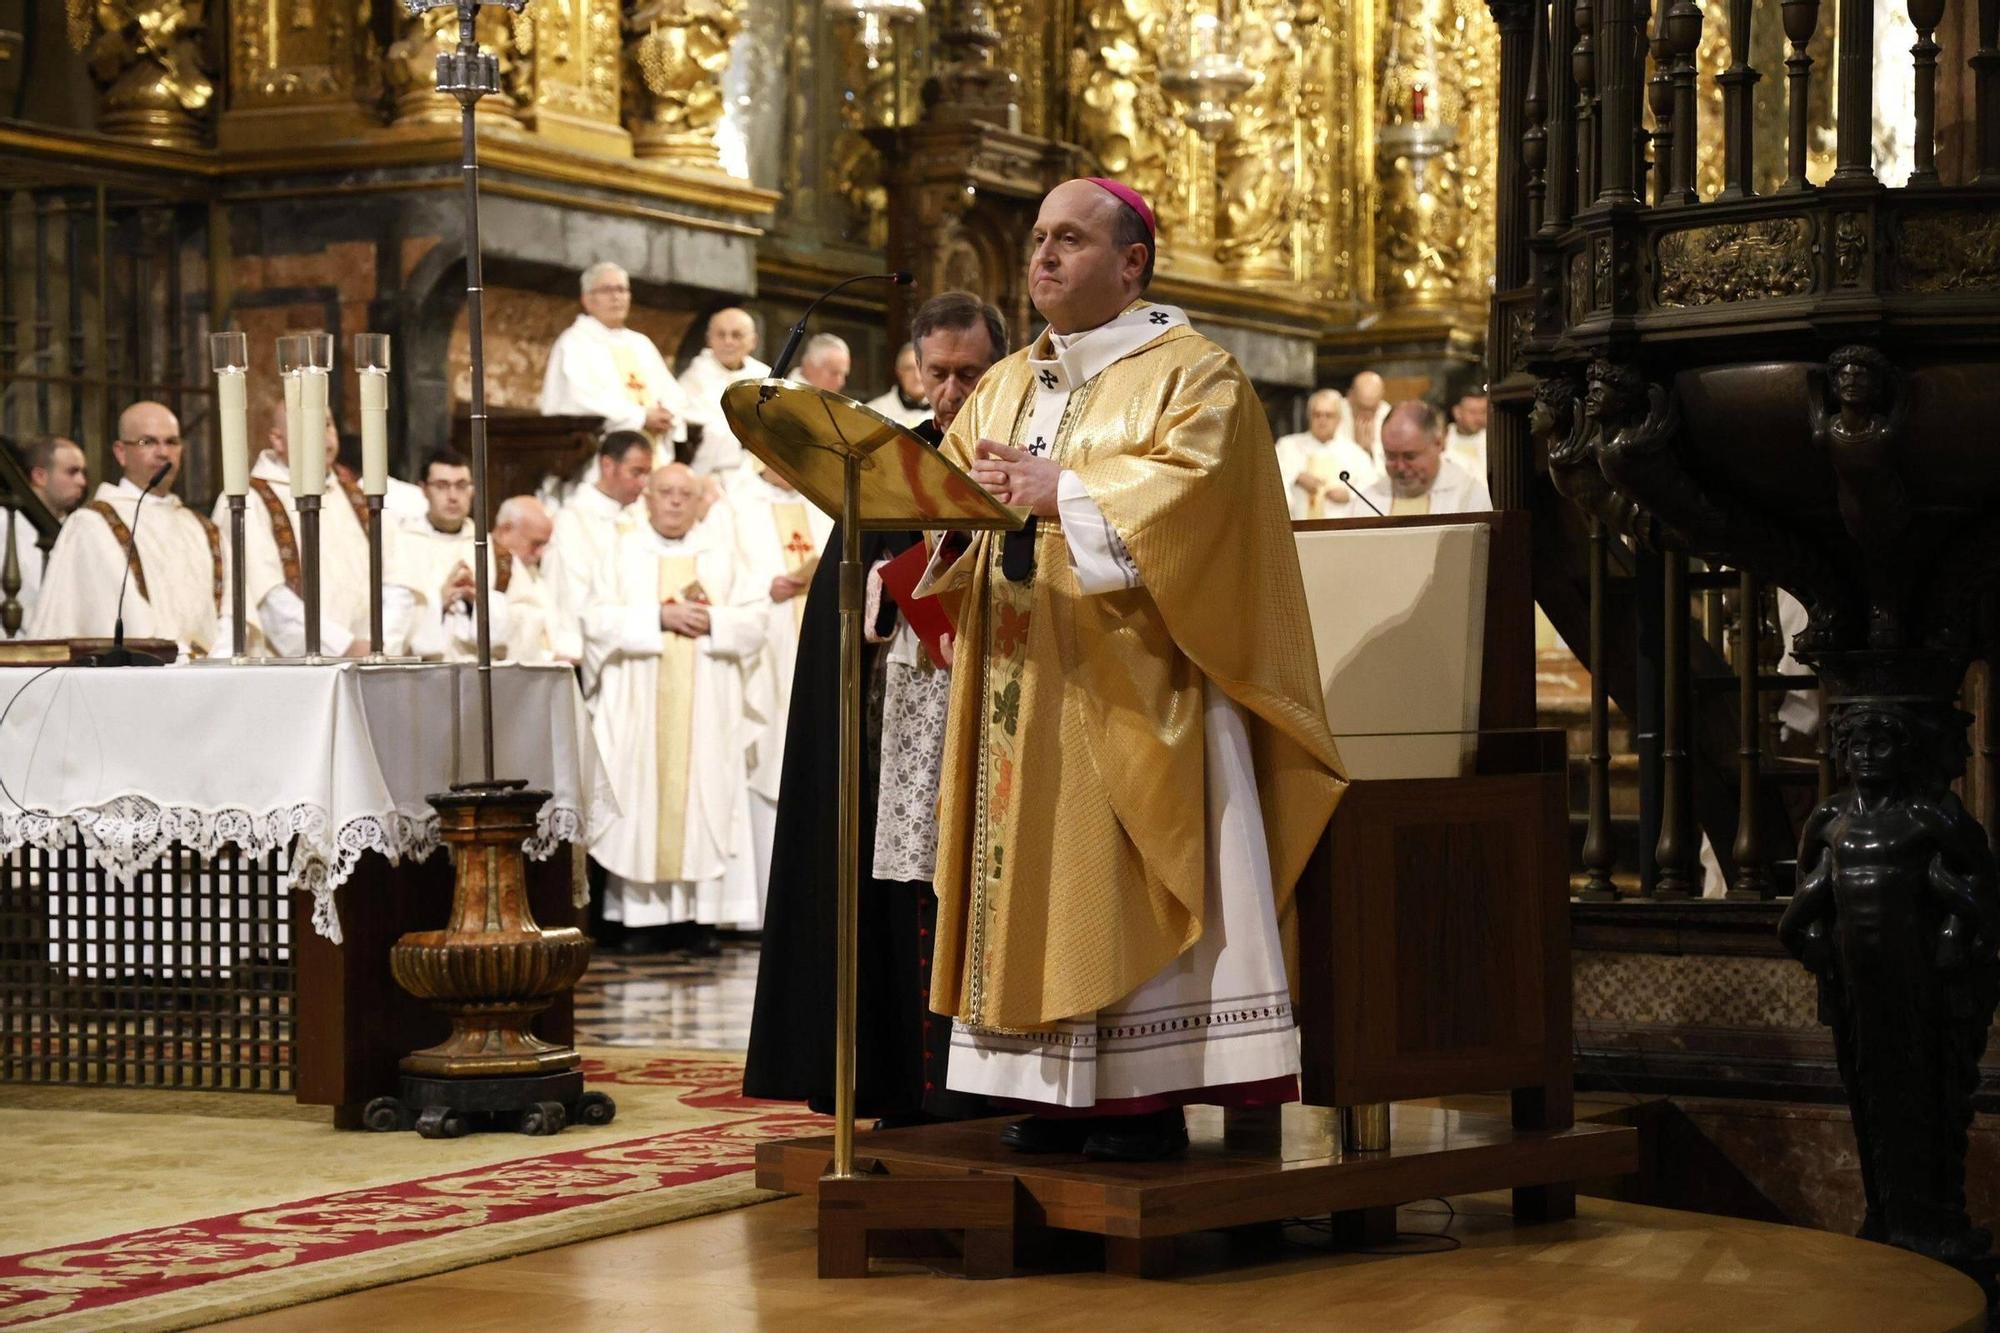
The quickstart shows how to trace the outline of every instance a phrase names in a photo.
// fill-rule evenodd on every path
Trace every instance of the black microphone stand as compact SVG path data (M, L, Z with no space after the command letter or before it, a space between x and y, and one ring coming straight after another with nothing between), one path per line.
M133 564L137 561L136 532L141 520L144 498L170 474L172 463L162 465L142 491L135 505L133 520L128 536L131 543L121 581L114 624L113 644L111 648L85 658L85 664L95 667L146 666L161 666L166 664L160 657L126 648L122 608Z
M1338 475L1341 482L1348 486L1351 495L1358 499L1378 516L1387 517L1352 481L1350 470L1342 470Z
M885 281L895 285L911 285L915 279L907 270L897 272L859 275L849 278L828 289L813 300L789 331L787 339L772 367L769 378L783 379L791 365L810 319L820 304L833 295L853 283L868 281Z

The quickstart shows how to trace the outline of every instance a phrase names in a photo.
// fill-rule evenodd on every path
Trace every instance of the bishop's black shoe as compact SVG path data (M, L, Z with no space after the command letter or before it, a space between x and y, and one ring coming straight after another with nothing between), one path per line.
M1180 1107L1151 1114L1105 1118L1084 1123L1093 1127L1081 1147L1082 1154L1097 1161L1146 1162L1161 1160L1184 1153L1189 1143L1184 1113Z
M1013 1151L1025 1153L1053 1153L1074 1154L1082 1149L1085 1141L1102 1121L1086 1117L1066 1117L1052 1118L1031 1116L1006 1125L1001 1132L1001 1143Z

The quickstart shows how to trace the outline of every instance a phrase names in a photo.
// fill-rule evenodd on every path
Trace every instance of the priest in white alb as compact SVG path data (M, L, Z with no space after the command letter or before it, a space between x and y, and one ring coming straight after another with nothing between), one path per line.
M761 685L760 696L771 701L755 730L748 762L756 879L761 897L768 881L793 677L807 593L834 522L774 471L753 462L727 498L747 579L765 592L766 636L755 667Z
M306 651L302 568L282 402L267 403L266 447L252 465L245 508L245 585L249 653L260 656L299 657ZM327 656L362 656L371 651L367 506L360 488L340 477L333 466L339 440L330 415L326 421L324 448L326 467L320 526L320 651ZM414 600L405 588L385 585L384 610L385 638L395 642L406 638ZM227 523L227 496L217 496L211 519L220 527Z
M1385 466L1381 474L1357 492L1358 498L1349 516L1373 512L1394 516L1446 515L1490 511L1493 507L1485 474L1471 471L1446 453L1444 418L1433 407L1419 399L1398 404L1384 420L1382 432Z
M925 393L916 348L912 342L905 342L897 354L893 367L894 383L882 394L866 403L867 407L906 427L913 427L932 419L933 413Z
M701 436L690 461L696 472L705 476L738 468L746 454L728 426L721 405L723 391L735 381L768 377L771 368L754 357L758 347L757 325L747 311L729 306L711 316L705 329L705 346L682 373L678 381L686 397L689 425L700 428Z
M214 524L170 492L184 453L179 422L172 410L157 402L141 401L121 412L112 453L121 473L120 481L101 483L93 499L69 515L51 552L38 598L26 626L28 638L65 639L112 636L119 613L120 592L129 566L130 577L122 608L126 638L172 639L183 656L203 656L219 644L218 616L224 585L222 542Z
M582 626L587 668L598 683L593 729L621 810L589 848L592 857L609 873L603 916L631 931L682 923L754 928L762 916L752 878L746 757L750 742L745 685L765 633L764 590L746 577L726 531L696 521L701 481L683 464L656 470L643 497L648 522L622 537L598 572Z
M507 659L529 664L578 661L581 643L564 635L551 587L545 575L545 559L553 534L553 520L546 507L535 496L519 495L504 500L494 512L490 534L493 551L509 560Z
M989 370L957 416L941 448L1001 500L1034 516L1022 533L953 534L939 541L923 588L940 592L955 627L951 706L941 771L931 1008L955 1016L948 1086L1036 1106L1001 1136L1014 1150L1150 1161L1185 1149L1184 1105L1261 1106L1296 1098L1299 1054L1281 932L1298 878L1330 817L1345 781L1327 724L1302 582L1267 419L1252 382L1226 351L1192 329L1183 311L1141 299L1154 264L1154 216L1141 195L1118 181L1067 181L1045 197L1032 234L1028 294L1049 325L1036 341Z
M633 299L628 274L615 263L601 262L588 267L581 276L583 313L558 337L549 354L540 402L543 415L576 415L601 417L604 431L636 430L645 433L654 445L658 464L674 460L676 444L686 441L689 416L687 398L651 338L627 325Z
M1390 410L1386 395L1386 384L1379 372L1364 370L1356 375L1350 384L1345 400L1347 411L1341 437L1366 451L1374 461L1378 472L1382 466L1381 428Z
M1281 437L1275 445L1290 514L1293 519L1317 519L1347 517L1353 488L1367 486L1378 472L1371 455L1340 433L1346 418L1345 401L1337 391L1322 388L1308 399L1309 430Z
M392 645L394 650L433 659L462 662L477 661L475 590L475 525L470 515L475 496L469 462L450 447L441 447L425 458L421 481L429 506L423 519L404 520L388 530L385 582L406 589L414 601L406 645ZM507 591L512 575L512 558L489 543L488 582L491 650L495 659L505 657L509 630Z

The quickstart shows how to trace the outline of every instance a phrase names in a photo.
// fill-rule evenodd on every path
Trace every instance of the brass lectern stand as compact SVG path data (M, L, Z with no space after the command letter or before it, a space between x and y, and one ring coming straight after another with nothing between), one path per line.
M819 1267L821 1277L866 1275L868 1231L915 1228L966 1229L969 1255L980 1240L1011 1232L1011 1179L915 1180L857 1173L854 1152L857 940L861 779L863 596L860 539L862 530L1016 530L1024 521L910 431L854 401L816 388L773 379L732 384L723 394L724 417L745 447L841 524L840 593L840 759L835 1080L836 1125L831 1169L820 1188Z

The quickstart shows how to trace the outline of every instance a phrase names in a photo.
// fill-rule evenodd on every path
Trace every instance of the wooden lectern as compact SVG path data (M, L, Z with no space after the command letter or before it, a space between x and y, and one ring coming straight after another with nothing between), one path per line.
M1562 732L1535 728L1529 516L1523 510L1434 517L1349 520L1295 524L1311 605L1325 594L1340 623L1314 618L1331 725L1354 780L1298 887L1303 1098L1318 1105L1357 1106L1467 1093L1508 1092L1517 1131L1562 1130L1573 1123L1566 751ZM1556 1181L1516 1190L1516 1215L1552 1221L1573 1212L1573 1185Z
M1025 520L975 484L968 475L904 427L841 395L781 379L734 383L723 394L724 417L745 447L841 524L840 601L840 785L834 1138L831 1165L819 1188L819 1271L821 1277L866 1276L869 1232L925 1228L965 1230L969 1252L1012 1252L1012 1182L896 1178L857 1169L854 1157L857 935L860 847L863 573L859 562L862 530L1016 530Z

